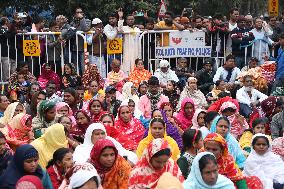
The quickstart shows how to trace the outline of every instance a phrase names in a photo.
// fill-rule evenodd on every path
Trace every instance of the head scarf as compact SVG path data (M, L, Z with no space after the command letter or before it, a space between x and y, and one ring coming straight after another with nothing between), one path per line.
M151 128L152 122L154 120L151 120L149 124L148 136L141 141L140 142L137 148L136 153L139 159L143 154L143 152L147 147L154 139L154 138L151 132ZM177 159L180 154L180 151L178 146L175 140L172 138L168 136L167 137L167 132L165 132L164 135L163 139L166 140L169 145L171 149L172 154L171 158L174 160L178 160ZM165 124L165 131L167 130Z
M182 99L181 108L179 112L176 117L179 121L180 121L182 130L186 130L188 128L192 126L192 119L194 115L195 111L195 106L194 101L190 98L185 98L183 100ZM188 103L192 104L194 108L192 114L188 116L186 115L184 110L187 103Z
M276 106L276 102L277 104L278 97L271 96L267 98L261 102L261 108L264 113L265 113L265 117L268 117L269 118L273 116L274 114L274 113Z
M103 111L103 105L101 101L97 99L92 99L89 103L88 108L89 113L90 111L91 117L93 122L99 122L100 117L107 112ZM96 115L91 113L91 106L94 101L96 101L100 103L101 107L100 113Z
M59 102L57 103L56 104L56 113L58 114L60 113L58 113L60 109L66 106L67 106L68 110L68 115L66 116L70 117L73 116L73 112L69 105L65 102Z
M171 173L167 172L163 173L162 175L159 179L157 185L155 189L184 189L183 185L182 184L178 178L174 177Z
M91 119L88 113L89 112L87 112L83 110L80 110L76 112L74 116L76 120L77 118L78 113L83 113L89 121L89 123L87 124L78 124L77 122L76 126L73 127L71 133L71 135L81 136L83 139L87 128L88 128L91 123Z
M47 111L55 107L56 105L56 103L54 101L44 100L42 101L41 101L38 107L38 116L41 121L43 122L47 121L45 119L45 115Z
M16 189L44 189L44 188L40 179L36 176L30 175L26 175L19 179L16 185Z
M48 81L54 81L58 90L60 87L60 78L52 69L50 64L46 63L42 65L42 69L41 70L42 72L38 79L38 82L41 88L41 89L45 89L46 87L46 83L47 85ZM50 70L48 71L46 70L46 66L50 66Z
M224 176L220 174L218 174L218 176L217 181L215 185L207 185L204 181L202 177L201 170L200 172L199 162L202 157L208 154L215 156L212 153L208 152L200 152L202 153L198 153L196 157L194 158L190 174L187 179L183 184L186 189L235 189L234 184L229 179Z
M26 144L19 146L16 150L16 151L12 160L5 171L1 176L0 181L0 188L10 188L15 188L17 181L26 174L24 168L24 161L28 159L37 157L39 156L38 152L32 145L28 144ZM40 166L38 166L36 170L33 174L41 179L43 176L43 172Z
M92 135L94 130L101 130L105 132L106 134L106 130L103 124L99 123L92 123L87 129L85 134L84 143L76 147L75 151L73 155L73 160L76 162L82 163L86 162L89 158L90 157L90 153L94 145L92 142Z
M127 82L123 85L122 90L122 95L123 97L121 98L125 99L129 99L133 100L135 104L138 104L139 98L136 93L135 95L134 93L134 96L131 92L131 89L134 84L131 82Z
M45 169L49 160L53 159L53 154L57 149L62 148L67 148L67 146L68 142L65 133L64 128L65 127L61 124L58 123L53 125L46 129L45 133L39 138L35 140L31 143L37 150L39 153L39 164Z
M87 69L85 71L83 75L82 80L84 87L87 88L90 82L95 80L96 81L97 81L99 89L102 89L104 85L104 82L97 68L97 65L95 64L89 64ZM95 68L95 71L91 70L94 68Z
M163 168L159 170L154 169L151 163L151 158L157 153L162 150L167 149L171 149L170 145L169 144L166 140L162 139L158 138L160 139L154 139L147 147L144 151L142 156L141 158L131 172L129 182L129 189L140 188L155 188L159 179L163 173L168 172L172 174L173 176L178 178L181 183L184 179L178 166L175 161L173 161L170 157L168 160L165 164Z
M97 171L92 164L85 162L86 163L79 164L75 164L72 169L72 175L70 179L70 182L68 186L68 189L72 189L77 188L82 186L88 181L92 178L95 177L97 178L99 182L99 187L100 185L100 178L97 172Z
M276 154L280 155L282 158L284 162L284 137L279 137L275 139L274 139L272 143L272 151Z
M206 113L206 110L202 109L196 109L196 110L193 116L192 121L192 126L193 124L192 129L199 129L200 127L198 123L198 117L200 113Z
M139 143L142 140L144 132L144 127L141 122L137 119L132 117L132 115L130 115L130 121L128 122L127 123L122 120L121 115L121 110L123 107L127 107L130 108L127 106L121 106L118 110L118 118L115 123L115 126L114 126L120 133L116 138L117 141L121 143L123 147L129 150L136 150Z
M81 77L77 75L76 70L73 64L71 63L66 63L64 66L64 67L67 66L71 68L71 74L66 74L65 72L65 68L64 71L62 79L62 83L64 88L71 87L73 88L77 86L81 85Z
M244 163L246 159L238 142L235 138L235 137L230 134L230 129L231 125L229 125L229 130L225 138L226 141L228 145L229 152L234 158L237 164L240 168L243 168L244 164ZM217 124L222 117L220 116L216 116L218 117L215 117L211 125L210 129L210 133L217 133Z
M257 154L255 150L254 150L252 145L252 150L247 159L245 163L244 170L244 174L250 176L254 175L258 177L262 182L264 186L264 188L273 188L273 182L283 184L284 182L284 163L280 156L275 154L271 151L271 144L268 136L260 133L253 136L252 141L252 142L256 139L254 138L261 136L261 137L265 137L269 142L269 147L266 153L262 155Z
M19 102L15 102L10 104L9 104L5 111L4 112L4 116L0 118L0 123L4 125L8 124L12 119L14 116L16 108L18 105L22 105L23 107L23 111L24 109L23 113L26 113L25 107Z
M149 79L152 75L148 70L144 69L142 70L138 70L138 69L135 65L135 67L131 73L130 73L129 77L129 81L133 83L135 87L137 87L138 88L140 83L144 81L148 81Z

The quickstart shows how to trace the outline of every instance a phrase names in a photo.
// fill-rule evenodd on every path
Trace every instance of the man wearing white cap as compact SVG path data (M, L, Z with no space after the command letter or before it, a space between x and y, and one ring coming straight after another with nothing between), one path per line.
M106 77L106 66L104 58L104 54L106 53L106 49L105 45L106 39L105 35L103 33L103 26L102 22L99 18L95 18L92 20L90 32L94 32L92 34L88 34L86 38L88 44L89 60L90 64L96 64L101 76L104 78Z
M172 80L176 82L180 81L179 80L177 76L174 71L170 69L170 63L166 60L161 60L159 65L159 69L156 70L154 74L154 76L155 76L159 79L161 87L166 87L168 81Z

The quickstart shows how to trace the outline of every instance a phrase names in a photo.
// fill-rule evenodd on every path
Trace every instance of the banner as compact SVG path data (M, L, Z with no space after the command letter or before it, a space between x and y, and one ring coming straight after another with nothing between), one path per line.
M32 56L39 57L40 55L40 45L39 40L24 40L23 43L23 52L24 56Z
M169 46L160 47L156 47L155 51L156 57L157 58L167 58L186 57L211 57L211 53L212 49L211 46L206 46L205 43L205 32L201 31L192 32L188 31L174 31L176 32L171 32L169 35Z
M122 39L120 38L116 38L112 40L107 40L107 54L122 54L122 46L123 48Z
M274 16L278 17L279 5L279 4L278 0L268 0L268 10L269 16Z

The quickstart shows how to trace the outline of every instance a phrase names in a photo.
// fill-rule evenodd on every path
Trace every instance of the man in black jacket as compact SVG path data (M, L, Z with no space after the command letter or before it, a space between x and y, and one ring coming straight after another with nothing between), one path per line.
M196 77L198 81L197 84L200 91L205 95L211 91L214 85L213 80L213 76L214 78L215 73L212 68L213 66L213 59L211 58L207 58L209 59L205 59L203 63L203 68L197 72L196 73Z

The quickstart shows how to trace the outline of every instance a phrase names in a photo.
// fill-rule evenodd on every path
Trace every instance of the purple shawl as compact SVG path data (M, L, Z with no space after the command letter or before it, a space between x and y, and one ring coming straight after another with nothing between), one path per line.
M164 111L162 110L160 110L161 112L166 125L166 129L167 135L174 139L176 142L180 150L183 150L183 143L182 138L178 131L178 129L169 122ZM145 131L143 138L144 138L148 136L148 132L149 128L148 127Z

